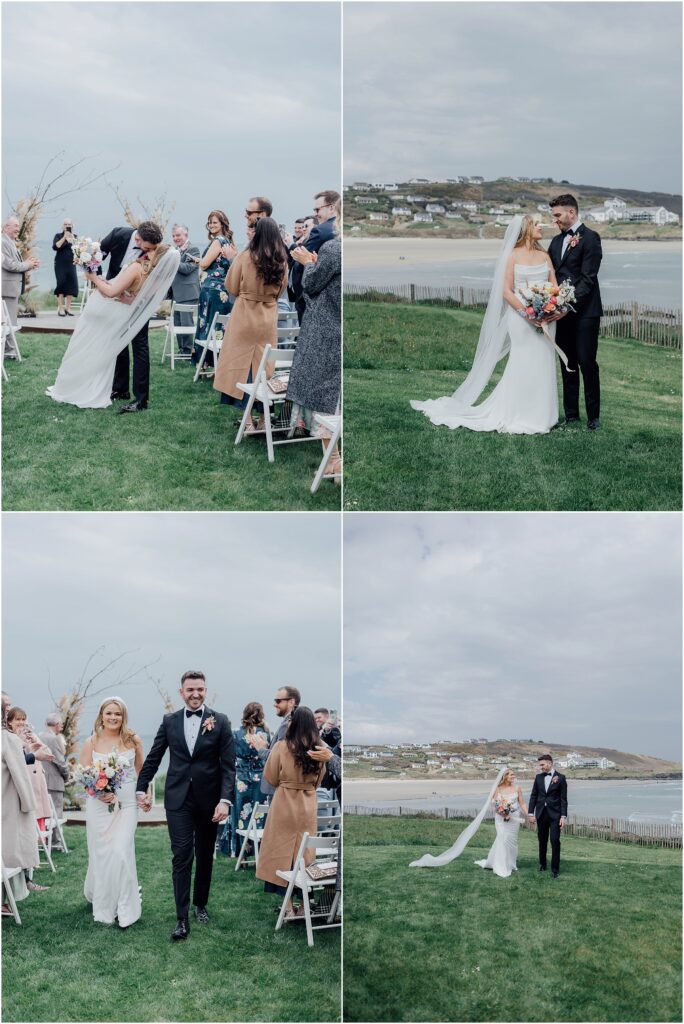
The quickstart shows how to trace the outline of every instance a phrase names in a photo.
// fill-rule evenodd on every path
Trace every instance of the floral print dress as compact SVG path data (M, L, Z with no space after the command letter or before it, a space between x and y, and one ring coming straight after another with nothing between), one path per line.
M265 762L248 742L246 729L242 727L234 732L236 763L236 776L235 793L230 816L224 827L220 840L220 849L229 856L237 856L243 838L237 835L237 829L246 827L251 816L254 804L260 801L266 802L261 793L261 781ZM255 731L266 736L270 745L271 733L267 727L259 727Z
M220 254L207 269L201 285L198 308L198 323L195 338L195 342L206 340L214 317L216 313L223 315L230 312L233 304L225 287L225 280L231 261ZM192 357L192 362L197 363L201 355L202 347L195 344ZM229 244L228 239L223 236L218 236L212 241L218 241L221 246ZM213 354L208 351L204 365L213 366ZM212 243L211 241L204 251L203 256L206 254Z

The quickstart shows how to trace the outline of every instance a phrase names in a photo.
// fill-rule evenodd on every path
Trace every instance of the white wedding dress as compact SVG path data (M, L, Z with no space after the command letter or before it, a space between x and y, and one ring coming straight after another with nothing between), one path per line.
M94 921L112 925L117 918L120 928L128 927L141 917L141 900L136 868L135 835L138 819L138 809L136 801L136 779L133 771L130 780L124 782L118 794L118 799L122 806L115 805L115 810L110 812L106 803L96 798L86 798L86 826L88 853L88 866L84 889L85 898L91 903ZM128 758L132 769L136 750L129 750L120 755ZM106 760L109 755L93 752L93 758Z
M413 408L423 412L435 425L445 425L453 429L461 426L472 430L516 434L536 434L549 432L558 420L558 397L555 352L551 341L507 305L503 320L510 342L510 354L501 379L490 395L479 405L465 405L456 394L422 402L410 402ZM532 265L514 264L514 284L516 291L525 285L548 280L548 264ZM555 338L555 323L546 326L551 338Z
M508 802L510 802L512 810L509 820L505 821L500 815L495 813L495 821L496 837L486 859L473 862L483 868L492 870L498 877L509 877L513 871L517 871L518 835L520 827L524 820L517 795Z
M92 292L79 319L59 368L55 384L46 389L46 394L57 402L75 405L80 408L104 408L110 405L115 366L117 357L155 313L160 303L165 297L177 271L180 256L174 248L165 252L145 281L130 305L105 296L96 290Z

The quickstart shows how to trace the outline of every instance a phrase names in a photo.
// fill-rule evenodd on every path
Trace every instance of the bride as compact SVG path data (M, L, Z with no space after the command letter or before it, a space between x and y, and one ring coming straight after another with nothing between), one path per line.
M521 823L525 820L522 816L521 809L527 814L520 787L515 787L515 776L511 770L505 767L500 770L487 798L479 813L458 837L450 849L437 856L426 854L418 860L411 863L409 867L441 867L459 857L477 831L492 804L495 812L496 839L486 859L473 862L480 867L492 869L494 873L502 877L508 877L517 867L518 834ZM508 811L503 809L507 803Z
M462 426L472 430L519 434L548 433L558 422L558 395L554 349L555 323L546 320L548 336L519 314L524 305L517 293L524 285L542 282L557 283L550 258L539 242L543 232L538 222L529 215L516 215L508 226L499 257L472 367L466 379L452 395L422 402L411 401L412 408L423 412L433 423L454 428ZM479 405L475 404L487 385L500 359L511 352L500 381L488 397Z
M95 722L93 733L85 742L80 759L82 766L92 765L96 760L106 760L113 752L126 758L132 770L116 796L111 793L86 798L86 824L88 855L88 866L84 889L85 898L91 903L94 921L112 925L116 919L121 928L127 928L141 917L141 901L136 868L135 841L138 813L135 793L136 779L144 760L141 739L129 728L127 707L120 697L111 697L101 703ZM111 813L108 805L113 803L116 807Z
M161 243L161 230L158 243L147 244L147 251L123 269L110 281L91 273L84 274L95 289L81 314L58 371L55 383L45 393L56 401L84 408L105 408L111 404L111 393L117 356L152 317L165 297L177 271L180 257L177 250Z

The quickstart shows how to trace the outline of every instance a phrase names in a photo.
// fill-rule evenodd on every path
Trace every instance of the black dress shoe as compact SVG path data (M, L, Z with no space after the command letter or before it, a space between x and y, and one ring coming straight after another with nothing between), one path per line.
M552 870L552 878L554 878L554 879L559 877L559 871L556 871Z
M112 391L110 398L112 401L117 400L130 400L130 393L126 392Z
M119 410L119 414L130 413L137 413L147 409L147 402L134 401L129 404L122 406Z
M176 927L171 935L171 941L177 941L184 940L188 937L189 931L189 922L187 918L183 919L178 919Z
M209 916L205 907L198 906L196 909L196 918L198 922L204 924L209 922Z
M589 420L587 426L589 430L595 430L599 429L601 425L599 417L594 419Z
M540 863L539 867L539 871L542 872L547 870L546 865L541 865Z
M581 422L580 417L573 416L569 417L566 416L565 421L565 426L569 426L573 424L578 424Z

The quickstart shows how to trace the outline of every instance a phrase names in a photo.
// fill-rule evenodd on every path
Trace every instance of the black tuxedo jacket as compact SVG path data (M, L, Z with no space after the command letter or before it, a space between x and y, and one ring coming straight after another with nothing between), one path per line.
M114 228L100 243L100 248L104 255L110 257L106 277L107 281L117 276L121 269L121 264L127 250L130 239L133 233L134 229L128 226Z
M548 793L545 788L545 776L542 772L536 776L528 804L528 811L538 819L545 808L548 812L549 816L553 821L567 816L567 784L566 777L554 770ZM557 778L557 782L552 781Z
M325 222L314 226L304 246L308 251L317 253L324 243L335 237L334 225L336 218L331 218ZM290 291L292 301L298 301L302 295L302 278L305 266L292 260L293 267L292 272L292 283Z
M558 283L568 279L575 288L575 313L580 317L601 317L603 310L598 280L598 274L602 259L601 239L597 232L581 224L576 233L580 240L576 246L567 246L565 256L561 259L563 240L563 234L556 235L550 243L548 252L554 267Z
M205 706L200 729L192 755L186 743L184 729L185 708L165 716L138 777L136 791L145 791L156 773L167 748L171 754L164 794L164 807L169 810L179 810L185 802L191 785L194 798L199 806L208 810L214 808L221 798L233 802L235 781L235 755L234 740L230 723L226 715L213 711ZM204 724L211 715L215 720L215 728L203 730Z

